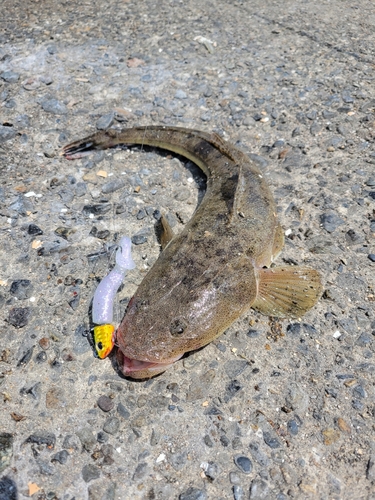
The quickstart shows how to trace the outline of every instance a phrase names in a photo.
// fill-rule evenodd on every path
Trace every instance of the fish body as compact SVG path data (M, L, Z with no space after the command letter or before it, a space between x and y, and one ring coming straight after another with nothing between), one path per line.
M275 203L272 194L259 169L250 158L239 149L217 135L188 129L168 127L138 127L119 131L111 130L104 131L66 146L63 152L68 159L81 156L91 149L100 149L121 144L141 144L155 146L181 154L196 163L207 176L207 192L192 217L178 236L170 236L157 261L145 277L130 302L124 317L117 331L118 361L123 373L134 378L147 378L163 371L186 352L200 348L215 339L250 307L272 316L300 316L314 305L321 291L320 276L315 270L300 266L269 267L282 248L284 240L282 230L277 220Z

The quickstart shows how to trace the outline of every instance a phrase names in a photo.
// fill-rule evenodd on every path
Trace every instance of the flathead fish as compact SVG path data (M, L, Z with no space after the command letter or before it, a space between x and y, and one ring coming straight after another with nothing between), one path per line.
M103 131L68 145L64 149L65 158L71 159L79 157L94 149L103 149L121 144L132 145L138 144L154 146L180 154L196 163L207 176L207 191L196 211L181 233L174 236L163 217L162 221L164 228L163 249L157 261L145 277L128 305L124 318L117 330L116 339L118 346L117 358L120 368L125 375L135 378L148 378L164 371L187 352L200 348L215 339L251 307L266 315L300 317L315 304L321 292L321 280L318 272L308 267L296 266L270 267L284 245L283 231L277 219L275 203L272 194L259 169L245 153L216 134L181 128L152 126L126 129L120 131L112 130Z

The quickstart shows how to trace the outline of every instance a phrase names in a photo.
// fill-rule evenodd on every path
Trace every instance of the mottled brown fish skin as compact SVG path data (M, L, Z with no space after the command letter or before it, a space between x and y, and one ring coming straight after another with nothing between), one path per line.
M67 146L64 155L77 155L81 151L108 147L120 144L141 144L154 146L176 152L194 161L207 174L207 192L194 214L181 233L170 241L142 282L129 304L125 315L117 331L117 340L121 353L127 358L156 363L172 362L186 352L202 347L217 337L257 300L259 273L263 266L269 266L274 257L281 249L283 242L282 232L277 220L274 199L259 169L243 152L217 135L188 129L167 127L138 127L120 131L110 130L102 132ZM152 376L158 372L145 370L128 374L137 378ZM311 308L316 298L306 307ZM315 284L319 288L320 280Z

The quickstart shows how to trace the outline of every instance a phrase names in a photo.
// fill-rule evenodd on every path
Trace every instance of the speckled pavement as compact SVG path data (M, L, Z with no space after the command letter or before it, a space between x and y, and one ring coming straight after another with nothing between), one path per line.
M2 0L0 27L0 336L0 499L73 500L155 499L204 500L375 499L375 358L375 144L375 14L373 1L225 1L86 1L70 2ZM96 285L113 265L115 243L125 234L132 236L136 269L130 272L116 298L115 315L119 323L130 298L160 252L154 228L159 212L165 212L177 233L190 218L205 187L204 177L191 162L151 148L114 149L69 162L60 155L61 147L98 129L151 124L182 126L217 132L249 153L265 175L275 196L287 243L277 263L306 264L321 271L325 291L317 306L299 321L269 319L251 310L214 343L182 360L156 379L140 383L119 377L112 359L97 360L89 343L89 307Z

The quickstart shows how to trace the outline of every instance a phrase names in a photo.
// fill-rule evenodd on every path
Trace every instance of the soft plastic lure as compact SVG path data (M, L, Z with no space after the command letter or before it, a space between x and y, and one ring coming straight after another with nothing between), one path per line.
M95 292L92 305L92 320L94 324L94 342L96 351L99 358L103 359L108 356L113 348L115 341L115 328L113 324L113 313L114 297L124 278L127 270L135 269L135 265L131 255L131 239L126 236L120 239L119 247L116 253L116 262L115 266L112 270L99 284Z

